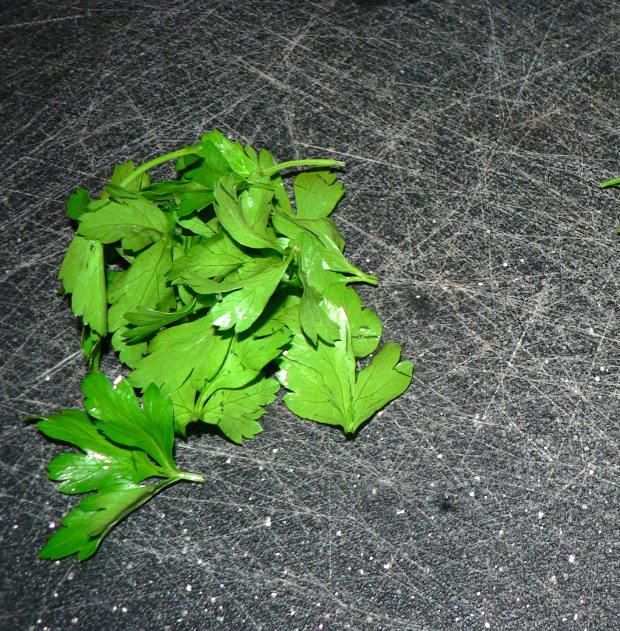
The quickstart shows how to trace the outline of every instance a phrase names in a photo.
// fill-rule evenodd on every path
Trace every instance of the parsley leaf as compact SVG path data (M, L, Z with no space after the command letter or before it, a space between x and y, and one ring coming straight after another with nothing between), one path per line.
M244 215L238 201L236 188L232 177L229 176L218 181L214 190L216 214L222 225L230 235L234 239L240 244L254 249L271 248L282 253L281 247L267 235L258 233Z
M199 293L206 293L201 291L202 281L226 275L243 264L252 260L223 230L209 238L200 240L191 247L187 254L175 260L171 268L165 276L175 284L183 283L189 285Z
M295 178L294 189L297 213L298 218L315 219L325 217L330 214L345 192L342 184L336 181L336 172L322 169L301 173Z
M174 463L172 452L174 438L172 404L153 384L145 391L142 409L132 388L123 380L115 389L101 373L93 372L84 379L83 388L86 398L86 406L95 422L84 411L75 409L62 410L56 414L40 417L36 428L51 438L73 444L81 450L82 454L69 453L56 456L48 466L50 479L61 482L57 490L67 494L90 493L62 521L62 527L53 534L38 555L42 558L56 559L76 553L79 560L84 560L94 553L102 540L117 523L165 487L180 480L203 482L202 475L181 472ZM151 477L164 478L160 482L144 486L140 483Z
M169 232L171 228L166 216L157 205L144 198L128 199L123 203L112 201L96 211L82 215L78 229L78 234L105 244L121 241L122 247L128 250L139 251Z
M332 317L339 324L340 338L332 346L318 339L316 347L311 344L299 329L294 336L290 348L284 352L278 362L280 367L277 376L281 384L290 391L283 399L291 411L299 416L327 424L341 426L347 434L353 435L361 424L387 403L404 392L411 382L413 365L407 361L397 363L400 355L400 347L393 343L386 344L366 368L357 373L351 334L351 323L343 306L333 306Z
M257 419L265 413L263 407L273 401L280 386L275 379L263 378L241 388L218 390L208 401L201 412L201 420L207 423L216 423L224 435L234 442L241 444L244 438L252 438L263 430Z
M62 280L65 292L72 294L71 305L74 313L82 317L84 323L99 335L104 337L107 333L107 304L103 247L101 243L86 239L80 236L75 236L68 249L59 272L59 278Z

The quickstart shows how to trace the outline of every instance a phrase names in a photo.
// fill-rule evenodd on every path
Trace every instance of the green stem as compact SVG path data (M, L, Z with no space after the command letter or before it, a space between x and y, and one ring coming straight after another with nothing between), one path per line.
M148 170L156 166L165 162L196 153L196 147L186 147L184 148L161 156L143 164L121 181L120 186L122 188L126 187L132 180L141 175Z
M620 185L620 178L616 178L600 184L600 187L603 188L611 187Z
M189 472L183 472L179 471L176 475L177 478L181 480L190 481L188 482L204 483L205 479L203 475L201 474Z
M203 483L205 479L203 475L198 473L186 472L175 469L166 468L158 466L156 466L157 472L155 475L166 479L157 484L170 484L181 481L181 480L191 482Z
M263 176L268 177L273 175L285 168L296 166L330 167L344 167L346 163L330 159L303 159L301 160L293 160L277 164L262 171Z

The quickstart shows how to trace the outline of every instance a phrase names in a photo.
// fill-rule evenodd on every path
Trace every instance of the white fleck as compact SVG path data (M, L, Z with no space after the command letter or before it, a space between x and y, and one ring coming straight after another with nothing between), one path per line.
M439 459L443 459L444 455L443 457L443 454L439 453L438 455L437 453L437 458Z
M596 382L600 382L600 375L599 377L598 375L594 377L594 379Z
M45 376L45 381L50 381L51 379L52 378L48 375Z
M474 497L475 495L475 491L473 490L468 493L468 494L470 497Z
M193 588L194 587L190 584L188 584L185 586L185 590L188 592L191 592Z
M491 623L487 621L487 622L484 623L484 627L488 629L491 628Z
M72 623L70 624L77 624L79 620L79 618L77 617L73 617L70 622Z
M384 570L385 569L391 569L393 566L392 562L388 562L383 565Z
M264 521L265 528L266 527L271 527L272 523L271 518L270 516L267 516Z
M336 535L337 536L342 536L342 532L343 531L339 530L335 533Z
M122 382L124 378L122 375L119 375L114 379L113 384L114 389L116 389L118 385Z
M271 592L270 596L272 597L270 598L273 598L277 597L278 593L277 595L277 592Z
M568 560L569 563L574 563L576 559L575 555L574 554L570 554L572 555L569 555Z
M273 448L272 451L272 453L277 453L279 450L279 448Z
M545 513L542 510L537 513L537 515L538 519L542 519Z
M123 613L127 613L128 610L127 607L121 607L121 612Z
M508 262L503 262L502 265L504 267L508 267Z
M231 462L231 458L229 458L231 457L227 458L225 462L226 464L230 464Z
M56 527L55 521L54 523L53 521L48 524L48 528L52 529ZM15 528L18 526L16 525L13 527Z
M556 575L552 575L549 580L553 583L556 584L557 582L557 577Z
M396 509L396 514L398 515L406 513L404 509L398 509L397 511Z

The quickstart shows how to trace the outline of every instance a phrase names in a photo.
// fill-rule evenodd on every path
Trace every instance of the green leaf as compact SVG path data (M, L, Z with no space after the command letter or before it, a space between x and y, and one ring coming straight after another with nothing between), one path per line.
M257 421L265 412L264 407L273 401L280 386L276 380L269 378L263 378L242 388L225 390L218 390L208 401L202 411L201 420L206 423L217 424L221 431L232 441L241 444L244 438L252 438L258 433L262 431L262 427Z
M211 314L214 325L224 330L234 327L238 334L250 328L263 312L268 301L275 291L288 265L288 260L283 260L275 257L252 260L237 271L235 280L220 282L221 291L233 290L211 309Z
M181 203L178 205L177 210L179 217L184 217L196 211L200 211L212 204L214 200L214 196L212 191L188 191L183 194Z
M172 482L167 480L147 486L135 486L127 484L122 488L114 487L86 497L81 501L77 508L70 512L62 521L62 527L53 534L39 553L39 557L45 559L57 559L76 553L78 560L83 561L94 554L105 536L123 519Z
M323 293L324 297L324 304L329 305L339 304L345 310L351 337L352 350L355 358L363 358L373 352L378 346L382 332L381 321L374 311L362 308L360 298L354 289L345 286L341 283L335 283L329 286L324 287Z
M212 144L219 152L231 169L244 178L247 178L252 173L256 171L258 167L257 163L246 153L241 145L237 142L232 142L227 138L219 130L215 130L202 136L202 140L199 146L203 148L199 155L204 154L209 148L209 144Z
M59 272L59 279L62 280L65 292L72 294L71 304L72 310L75 314L82 317L83 322L98 334L104 337L107 333L107 305L103 250L102 244L79 236L75 236L68 249Z
M128 485L123 488L116 488L85 497L80 504L81 510L89 512L94 511L90 519L87 532L88 537L105 536L109 530L125 517L151 498L170 482L164 481L146 486L138 486Z
M339 321L341 339L330 345L319 340L314 348L299 331L294 337L291 346L280 358L277 376L281 384L290 391L283 399L291 411L299 416L327 424L341 426L347 434L353 435L362 423L391 400L403 393L410 384L413 366L407 361L396 364L400 353L400 347L392 343L387 344L364 370L357 374L354 351L352 347L350 325L343 306L334 306L334 318Z
M297 213L297 218L316 219L328 216L344 194L344 186L336 181L336 173L326 169L319 169L298 174L294 181L294 189Z
M150 354L140 360L128 378L135 387L145 388L152 383L157 384L164 393L174 393L189 379L196 390L201 390L206 379L212 379L219 370L228 352L232 335L228 333L221 333L213 326L211 317L207 315L187 323L180 324L161 331L154 337L149 346Z
M111 342L114 349L118 354L120 361L125 365L133 369L141 359L147 352L148 346L146 342L130 342L125 339L130 333L130 329L126 326L121 326L112 334Z
M332 271L351 275L346 282L364 282L375 285L378 281L376 277L368 275L346 260L340 249L339 244L332 233L335 228L329 218L310 220L298 219L276 212L272 216L273 223L276 231L291 239L297 245L302 257L302 263L308 271L311 268ZM314 262L310 265L312 258Z
M102 373L91 373L84 378L82 388L88 413L99 421L97 427L110 439L120 444L141 449L149 455L162 467L170 471L176 471L172 454L174 439L172 427L172 405L169 398L164 397L156 385L152 384L145 390L143 398L143 409L141 409L133 389L125 379L114 388Z
M401 348L397 343L387 342L373 358L368 366L358 373L357 378L354 407L355 421L355 428L392 400L398 397L409 387L413 372L413 365L411 361L400 361Z
M249 331L245 334L233 336L228 352L220 369L214 377L206 382L204 390L200 396L204 400L219 389L242 387L255 379L267 365L278 357L291 338L291 332L281 326L266 335L259 332Z
M201 291L202 282L208 279L223 276L252 259L230 239L226 233L222 231L207 239L201 240L192 246L186 255L175 260L166 277L175 283L189 284L197 293L207 293Z
M52 438L74 444L82 450L85 454L63 454L55 458L48 466L50 479L63 482L57 490L69 494L89 492L119 482L127 481L138 484L150 476L158 475L158 471L151 463L144 452L122 448L110 442L97 430L83 410L62 410L56 414L42 417L36 426L42 433Z
M95 512L93 511L87 512L77 508L66 514L61 523L63 527L54 532L37 556L42 559L59 559L77 553L78 560L85 560L95 553L103 537L91 538L88 534L91 519Z
M88 206L91 201L89 192L85 189L79 188L71 195L70 195L66 203L66 208L68 216L72 219L76 220L80 218L84 213L88 211Z
M245 220L254 232L267 238L272 239L274 235L269 235L267 228L272 208L271 204L274 194L274 190L258 186L251 186L239 195L239 201L241 212Z
M146 307L138 307L135 311L126 313L125 316L129 323L135 325L134 327L125 329L123 336L125 340L129 345L142 340L163 327L168 326L184 318L195 310L196 306L196 298L191 303L172 312L162 312Z
M209 237L213 236L219 232L220 230L219 220L215 217L205 223L197 214L191 216L180 218L176 215L175 220L177 224L186 230L191 232L198 236Z
M114 331L129 323L124 314L141 307L155 308L170 304L174 305L174 292L167 284L165 275L172 263L172 249L168 239L158 241L139 254L134 260L131 266L117 280L114 292L110 294L111 307L108 314L110 330Z
M214 206L216 214L222 225L232 238L242 245L255 249L270 248L282 253L280 246L272 239L266 237L255 231L252 226L246 219L242 211L237 198L237 193L233 178L229 176L219 180L214 187L215 202Z
M42 558L55 559L76 553L79 560L84 560L94 553L102 540L118 522L168 485L179 480L203 481L202 475L180 472L172 460L172 444L173 438L171 402L153 386L144 393L142 410L132 389L123 381L114 389L101 373L91 373L83 382L87 405L100 420L95 425L83 410L62 410L56 414L40 418L37 427L43 433L52 438L73 444L83 450L83 454L67 453L57 456L48 467L51 479L61 482L59 490L68 494L95 492L82 500L62 521L62 527L53 534L38 555ZM141 482L150 477L165 478L156 484L140 486ZM160 466L150 462L149 454Z
M135 199L127 200L123 203L112 201L97 211L83 215L78 230L78 234L105 244L115 242L120 240L123 248L129 250L139 251L151 243L160 239L170 231L170 224L165 214L154 203L142 197Z

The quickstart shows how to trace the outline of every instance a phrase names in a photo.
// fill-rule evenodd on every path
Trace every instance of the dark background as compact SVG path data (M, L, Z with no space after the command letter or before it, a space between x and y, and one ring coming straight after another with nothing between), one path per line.
M620 174L620 10L616 0L561 1L277 1L5 2L1 6L1 349L2 424L0 428L1 499L0 552L3 581L0 626L3 630L242 631L560 630L603 631L618 628L618 428L620 360L618 226L620 202L597 183ZM215 126L232 138L269 148L279 159L330 157L347 161L343 178L348 191L335 215L353 261L382 279L381 286L362 290L365 303L377 310L385 323L385 339L400 342L417 367L412 388L348 442L338 430L295 418L280 402L269 409L261 436L240 448L214 435L195 435L176 447L181 466L206 473L206 485L175 485L116 528L91 561L39 561L35 554L76 499L59 494L46 476L45 464L64 448L40 437L24 416L80 405L81 362L77 324L57 290L56 274L71 233L63 202L78 185L97 193L115 164L131 158L141 161L194 142ZM110 377L119 373L113 357L103 364Z

